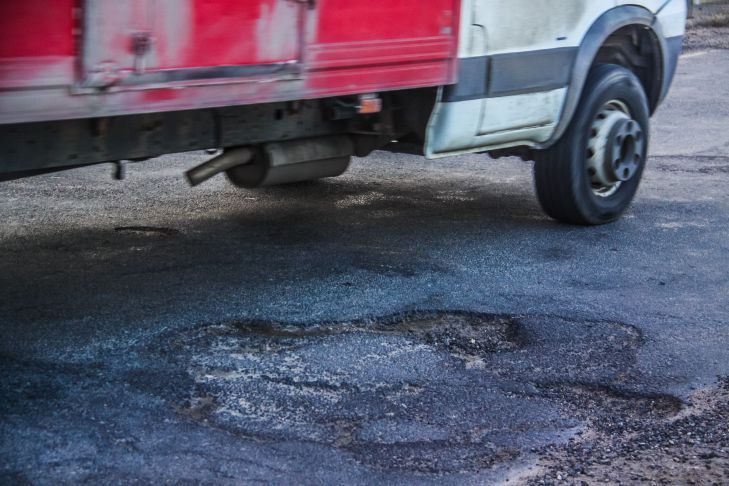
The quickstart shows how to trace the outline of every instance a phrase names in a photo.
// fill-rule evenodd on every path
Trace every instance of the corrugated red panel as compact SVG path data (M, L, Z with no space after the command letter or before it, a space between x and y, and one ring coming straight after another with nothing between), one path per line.
M0 0L0 90L0 123L100 116L304 99L454 83L454 73L460 0L217 0Z

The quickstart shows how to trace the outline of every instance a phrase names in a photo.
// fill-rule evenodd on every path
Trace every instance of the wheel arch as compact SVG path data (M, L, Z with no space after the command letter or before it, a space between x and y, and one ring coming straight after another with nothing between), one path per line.
M619 37L629 35L643 35L650 39L652 52L642 54L649 58L652 65L648 74L636 73L641 80L649 100L649 107L652 114L666 95L675 67L675 60L672 67L667 42L653 13L642 7L629 5L617 7L607 11L594 22L588 31L578 49L574 62L566 100L560 120L552 136L541 148L547 148L561 138L575 115L590 70L595 64L604 60L615 62L635 72L635 65L631 65L631 56L621 51Z

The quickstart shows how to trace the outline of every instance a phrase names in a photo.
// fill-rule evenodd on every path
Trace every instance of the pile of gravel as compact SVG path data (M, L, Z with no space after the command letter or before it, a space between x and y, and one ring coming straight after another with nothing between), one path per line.
M722 1L697 7L694 11L694 17L688 21L684 46L686 50L707 49L729 49L729 1Z
M653 484L729 484L729 378L723 378L715 388L696 392L685 409L670 417L662 419L654 414L646 415L644 421L636 421L634 416L627 416L621 421L622 412L616 415L602 416L599 411L589 422L590 426L576 438L561 446L550 446L540 451L539 465L520 479L536 485L565 482L571 484L646 482Z

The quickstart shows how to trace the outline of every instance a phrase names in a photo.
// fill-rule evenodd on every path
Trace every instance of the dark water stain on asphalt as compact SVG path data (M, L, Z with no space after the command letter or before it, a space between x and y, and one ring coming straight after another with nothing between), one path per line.
M404 470L421 473L477 471L506 464L529 450L567 439L582 428L589 417L628 414L636 418L667 417L680 411L681 403L673 397L633 390L647 387L644 379L631 371L643 337L635 326L606 321L575 321L553 316L510 316L451 311L427 311L354 321L295 324L256 320L223 322L161 337L154 352L188 374L186 397L168 395L176 412L191 421L245 438L263 441L299 441L316 443L348 451L363 465L382 470Z

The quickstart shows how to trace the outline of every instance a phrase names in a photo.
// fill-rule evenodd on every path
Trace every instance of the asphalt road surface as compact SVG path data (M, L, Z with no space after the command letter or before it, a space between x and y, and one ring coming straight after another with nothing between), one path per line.
M112 181L108 165L0 184L0 483L254 482L297 483L436 483L629 481L728 483L729 475L729 141L729 51L693 49L683 56L673 93L654 119L652 156L637 201L622 221L606 227L586 228L559 225L542 215L533 192L530 164L514 159L491 160L479 154L435 161L381 152L357 161L342 178L286 188L250 191L236 190L221 177L192 190L186 186L181 173L205 159L204 153L176 155L130 166L125 182Z

